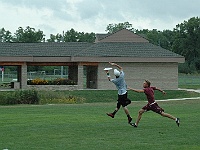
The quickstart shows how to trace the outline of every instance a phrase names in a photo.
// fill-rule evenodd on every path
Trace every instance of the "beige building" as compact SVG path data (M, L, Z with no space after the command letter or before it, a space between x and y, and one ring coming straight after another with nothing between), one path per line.
M127 84L132 87L141 88L144 79L152 80L152 85L158 86L164 89L178 89L178 63L184 63L184 57L162 48L149 43L149 41L125 29L123 29L113 34L97 34L95 43L77 42L55 43L0 43L0 66L18 66L18 81L20 84L20 88L25 89L27 88L27 66L69 66L69 78L74 80L77 84L78 89L83 89L84 79L84 75L83 71L85 67L87 73L86 78L86 87L92 89L115 89L115 86L108 81L104 71L102 70L106 67L111 67L108 63L109 61L118 63L123 67ZM114 78L113 73L111 74Z

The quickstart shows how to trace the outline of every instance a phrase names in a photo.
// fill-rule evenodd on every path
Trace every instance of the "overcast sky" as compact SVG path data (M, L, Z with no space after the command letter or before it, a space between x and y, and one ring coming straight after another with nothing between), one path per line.
M14 33L20 26L24 28L28 26L32 27L36 29L41 29L45 34L48 38L50 33L56 34L57 33L62 33L63 30L66 31L73 28L77 31L101 33L105 33L106 26L111 23L128 22L132 24L134 29L157 29L159 30L168 29L172 30L177 24L189 19L189 18L194 17L200 16L200 0L0 0L0 28L4 28Z

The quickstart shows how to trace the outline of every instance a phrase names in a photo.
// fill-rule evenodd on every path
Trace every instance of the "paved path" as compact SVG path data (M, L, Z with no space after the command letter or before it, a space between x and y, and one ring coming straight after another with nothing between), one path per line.
M192 91L193 92L200 93L200 89L194 90L196 89L184 89L180 88L177 90L179 90Z
M176 99L172 99L158 100L155 101L173 101L186 100L190 100L199 99L200 101L200 97L192 97L190 98L182 98Z

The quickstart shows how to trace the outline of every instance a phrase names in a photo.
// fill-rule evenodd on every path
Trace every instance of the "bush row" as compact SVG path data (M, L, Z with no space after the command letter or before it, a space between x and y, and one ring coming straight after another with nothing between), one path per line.
M5 105L24 104L71 104L82 103L86 100L84 98L68 95L65 94L65 93L57 91L58 92L54 92L42 91L40 92L34 89L30 90L23 90L4 92L0 92L0 105Z
M38 104L39 102L38 92L37 91L33 89L34 90L20 90L12 92L1 92L0 95L0 105L4 105L21 104Z

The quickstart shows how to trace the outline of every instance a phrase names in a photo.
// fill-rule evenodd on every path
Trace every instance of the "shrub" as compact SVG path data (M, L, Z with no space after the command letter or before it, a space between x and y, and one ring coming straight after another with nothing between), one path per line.
M17 103L15 97L15 96L13 92L1 92L0 95L0 105L12 105Z
M38 104L39 102L38 92L34 89L30 90L20 90L15 92L15 96L17 104Z
M38 92L36 90L32 89L33 90L20 90L13 92L1 92L0 97L0 105L6 105L23 104L38 104L39 102Z
M39 92L34 89L30 90L20 90L12 92L0 92L0 105L5 105L24 104L71 104L84 103L86 98L74 96L73 95L69 95L61 91L41 91Z
M49 92L43 91L45 92L41 92L39 95L40 99L40 104L71 104L84 103L85 99L81 97L71 96L73 95L67 95L61 91Z
M58 78L58 79L53 80L53 84L56 85L75 85L74 81L73 81L69 79L62 78Z

